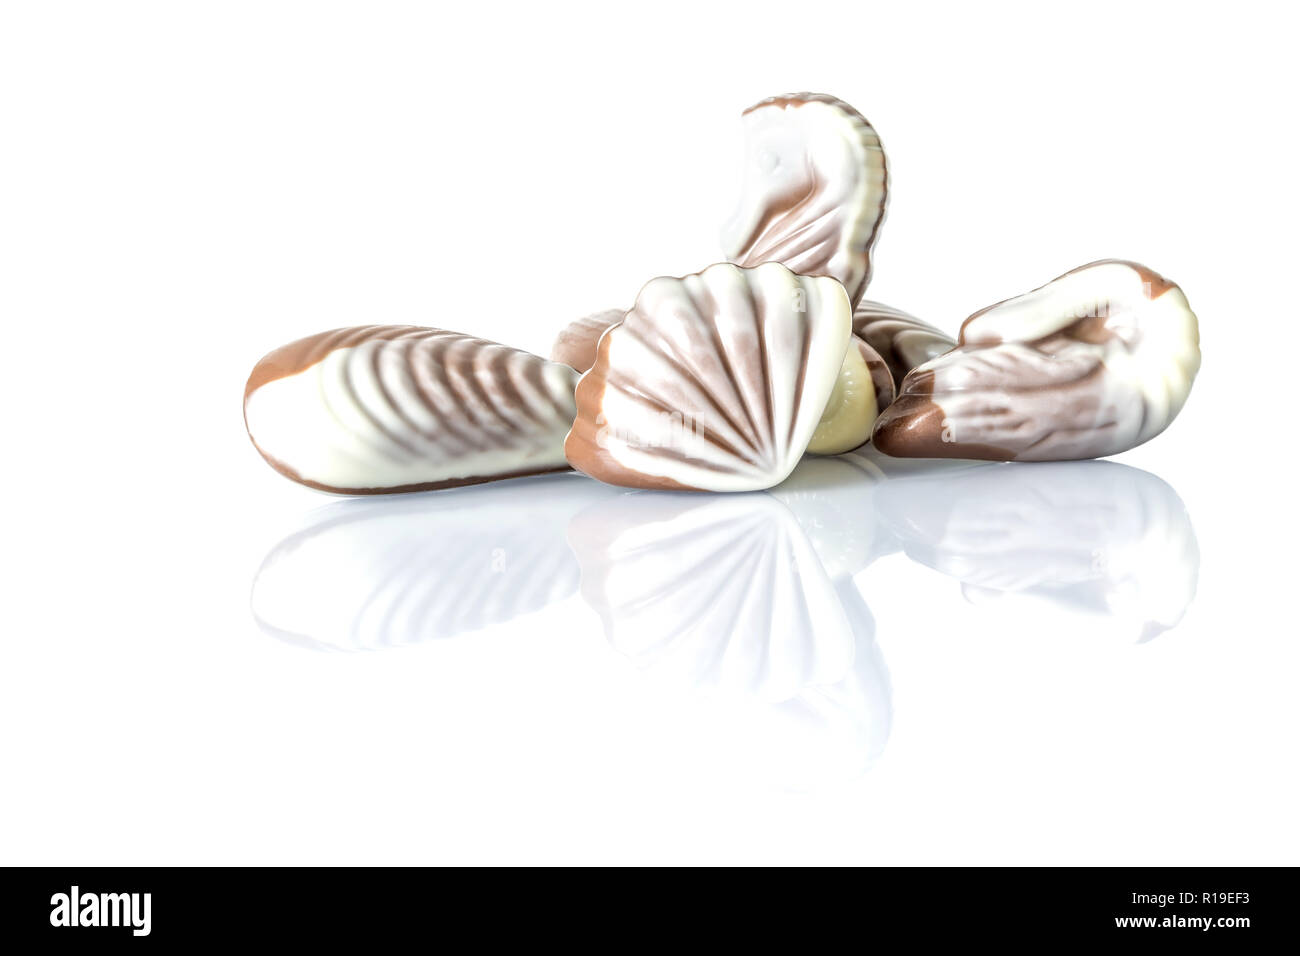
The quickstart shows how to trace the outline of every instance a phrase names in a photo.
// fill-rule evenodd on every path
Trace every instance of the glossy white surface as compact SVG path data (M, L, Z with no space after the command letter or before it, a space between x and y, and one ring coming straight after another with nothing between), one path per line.
M1242 3L1222 11L1095 2L1083 18L1032 4L1006 9L808 4L798 9L837 27L801 43L776 6L666 5L648 17L603 5L592 18L480 7L166 4L7 5L0 9L0 313L6 324L0 680L0 861L17 863L418 862L1298 863L1296 549L1292 359L1298 126L1286 122L1297 69L1279 7ZM766 94L807 87L830 90L869 114L890 151L893 192L868 293L953 332L970 311L1100 255L1146 260L1182 284L1200 319L1204 365L1182 413L1163 435L1109 463L1049 467L819 461L770 492L721 499L631 496L568 476L383 501L332 501L275 475L250 446L239 411L247 369L267 350L307 333L364 322L443 323L543 354L572 317L631 299L650 275L685 274L713 261L741 150L736 112ZM742 585L770 581L783 617L759 617Z
M565 455L585 473L622 486L644 487L662 479L688 488L722 492L743 492L768 488L787 478L812 440L838 386L844 384L845 355L851 336L852 310L843 287L834 278L797 275L779 263L769 262L748 269L721 262L682 278L658 277L645 284L625 321L604 333L599 346L607 357L585 374L577 389L581 420L565 440Z

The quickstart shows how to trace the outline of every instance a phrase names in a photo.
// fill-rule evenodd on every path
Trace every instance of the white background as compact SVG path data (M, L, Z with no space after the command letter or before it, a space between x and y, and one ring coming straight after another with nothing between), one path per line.
M6 4L0 14L0 322L3 326L3 660L0 664L0 862L41 864L467 862L1298 863L1295 429L1297 220L1294 13L1282 5L800 3L571 5L247 3ZM868 701L886 739L869 758L777 721L762 703L656 676L619 649L581 594L480 630L380 651L310 650L275 639L254 623L249 598L262 558L327 500L272 473L248 444L238 407L247 371L264 352L304 333L363 322L440 325L542 352L569 318L629 303L646 278L693 271L717 259L717 230L736 199L741 109L766 96L804 89L832 92L858 107L878 129L891 161L891 198L869 294L954 331L964 315L1098 257L1135 258L1180 283L1200 317L1205 364L1184 412L1167 433L1118 460L1162 478L1186 507L1200 547L1196 597L1176 627L1140 645L1106 614L1080 618L1050 602L963 599L959 582L894 550L855 574L889 675L887 697ZM348 616L344 566L320 572L324 628ZM513 521L465 496L460 514Z

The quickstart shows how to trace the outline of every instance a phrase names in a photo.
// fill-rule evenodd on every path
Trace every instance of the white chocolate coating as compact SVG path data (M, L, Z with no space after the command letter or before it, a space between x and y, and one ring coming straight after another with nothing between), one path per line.
M340 330L297 342L266 357L254 371L245 399L245 419L251 439L271 464L291 478L319 489L343 493L370 493L439 487L566 468L562 442L574 416L573 389L578 375L573 370L514 349L451 332L411 327L378 326Z
M859 300L871 276L871 250L886 210L888 188L885 153L873 128L855 109L830 96L804 93L762 101L745 112L746 152L741 200L734 215L723 228L723 250L729 260L745 267L776 260L799 274L832 276L844 285L853 304Z
M878 411L876 386L860 347L851 346L847 350L843 365L821 419L807 448L808 453L824 455L837 455L859 447L869 441Z
M721 491L754 491L780 483L797 464L823 415L842 368L850 338L851 312L843 287L831 278L798 276L776 262L745 270L724 262L685 278L657 278L646 284L624 322L603 334L596 363L577 386L578 417L564 447L571 465L606 482L628 486Z
M1200 363L1198 322L1180 288L1148 269L1129 262L1107 260L1079 268L1038 289L982 310L965 321L958 348L916 368L905 380L899 399L879 418L873 440L879 449L895 455L987 458L1009 460L1060 460L1099 457L1123 452L1161 433L1183 407Z

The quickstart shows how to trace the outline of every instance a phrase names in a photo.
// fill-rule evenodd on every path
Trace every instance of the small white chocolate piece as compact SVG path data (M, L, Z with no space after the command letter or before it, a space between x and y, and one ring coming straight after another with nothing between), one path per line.
M843 287L833 278L799 276L775 262L749 270L723 263L683 278L656 278L645 285L624 321L601 336L596 364L582 377L577 389L578 417L564 445L569 462L582 472L609 483L633 487L722 491L756 491L779 483L790 473L813 437L843 367L851 333L851 311Z
M876 382L863 354L871 348L855 338L847 350L843 364L829 400L807 449L810 454L837 455L859 447L869 441L878 411Z
M573 389L578 375L572 369L517 350L453 332L407 326L366 326L331 331L297 341L266 355L254 369L245 388L244 411L247 430L259 452L278 472L318 490L342 494L371 494L434 489L566 469L562 440L574 417Z
M1130 262L1106 260L1078 268L1033 291L978 311L964 322L957 348L915 369L904 379L898 400L878 418L872 443L887 454L905 457L941 457L1036 461L1082 459L1112 455L1139 445L1163 431L1183 407L1200 364L1198 322L1179 287L1145 267Z
M801 275L828 275L842 282L852 302L857 303L871 278L871 251L886 210L888 188L886 158L877 135L867 120L847 103L823 94L801 93L767 99L745 110L746 154L741 197L737 211L723 229L723 250L729 260L744 267L776 260Z

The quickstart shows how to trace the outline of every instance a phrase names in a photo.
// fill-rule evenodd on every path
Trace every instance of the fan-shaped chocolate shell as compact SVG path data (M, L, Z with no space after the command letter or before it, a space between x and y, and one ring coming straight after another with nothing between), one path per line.
M578 417L564 445L569 462L584 473L610 483L635 487L725 491L759 490L779 483L791 472L818 426L842 368L850 338L851 312L842 286L834 279L798 276L776 262L746 270L724 262L685 278L658 278L645 285L624 322L602 335L596 364L582 377L577 390Z

